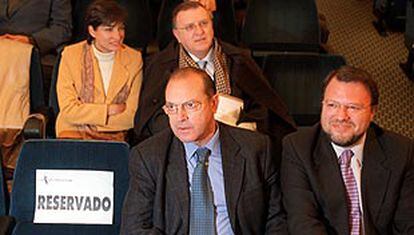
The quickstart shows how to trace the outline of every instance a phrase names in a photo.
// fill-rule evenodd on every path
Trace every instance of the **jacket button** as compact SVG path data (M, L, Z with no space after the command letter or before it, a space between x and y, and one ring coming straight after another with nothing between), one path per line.
M154 104L158 103L158 99L154 98L152 101L153 105Z

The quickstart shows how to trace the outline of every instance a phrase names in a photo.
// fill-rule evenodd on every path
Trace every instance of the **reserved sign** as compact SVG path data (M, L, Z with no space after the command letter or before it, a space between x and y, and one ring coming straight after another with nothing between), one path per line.
M34 223L53 223L76 224L113 224L113 201L114 189L113 185L114 179L114 173L110 171L78 170L49 170L36 169L36 198L34 219Z

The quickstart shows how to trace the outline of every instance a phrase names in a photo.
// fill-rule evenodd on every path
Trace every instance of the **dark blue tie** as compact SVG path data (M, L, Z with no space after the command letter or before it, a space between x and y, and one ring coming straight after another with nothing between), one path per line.
M195 155L197 162L192 176L191 193L190 224L190 235L215 235L215 227L214 208L212 192L209 182L207 170L208 168L208 157L210 154L210 150L206 148L200 148L196 151Z

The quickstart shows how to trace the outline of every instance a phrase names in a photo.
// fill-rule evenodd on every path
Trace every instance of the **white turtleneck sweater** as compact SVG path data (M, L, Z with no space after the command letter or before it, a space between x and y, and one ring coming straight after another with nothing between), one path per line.
M111 78L115 52L104 53L99 51L95 46L96 45L92 44L93 52L98 62L104 88L105 94L106 96L108 90Z

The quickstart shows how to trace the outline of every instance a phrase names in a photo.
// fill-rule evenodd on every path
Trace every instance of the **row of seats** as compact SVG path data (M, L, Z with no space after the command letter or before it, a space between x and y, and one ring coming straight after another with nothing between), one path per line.
M235 9L232 1L224 0L217 0L218 12L216 15L219 21L216 25L216 36L220 37L229 42L246 46L252 49L258 48L267 49L269 45L271 49L290 50L305 50L318 51L321 43L321 30L315 0L293 0L289 1L279 0L250 0L248 4L240 41L236 29ZM151 19L153 18L148 0L135 0L133 1L123 0L118 1L128 10L129 14L126 24L126 36L125 40L126 44L136 48L145 48L154 38L154 31L156 31L158 43L161 49L165 47L172 38L171 27L171 14L173 7L179 3L179 0L164 0L161 5L157 25ZM80 1L78 0L72 0L73 12L73 43L85 39L85 32L84 17L87 7L93 0Z
M277 76L279 82L288 79L295 79L296 76L303 77L312 70L311 74L318 74L313 78L308 78L304 80L312 80L318 83L325 77L326 72L343 64L334 62L337 56L333 55L319 54L321 42L317 8L314 0L277 1L271 0L257 1L251 0L247 8L247 13L244 25L245 30L242 35L246 45L250 47L252 54L259 63L268 57L270 58L265 61L279 61L274 63L267 62L262 66L272 85L275 89L282 92L294 117L305 116L309 114L309 109L305 110L297 109L299 103L304 101L305 107L315 107L311 110L313 115L319 112L320 105L312 106L306 105L310 101L319 103L320 89L316 89L308 90L310 94L313 94L313 99L303 96L299 96L300 100L294 102L290 102L289 96L296 96L295 92L285 92L291 90L289 87L281 89L273 80ZM49 138L54 136L54 121L59 111L56 95L56 85L60 56L59 54L52 75L48 104L51 110L48 114L49 118L48 134ZM84 23L79 21L83 16L89 1L74 1L74 13L76 13L74 24L75 29ZM304 61L305 63L316 63L322 65L315 67L310 67L306 69L298 70L296 66ZM282 53L286 57L294 59L281 65L278 57L278 53ZM32 96L35 99L42 97L40 90ZM292 76L289 71L303 71L303 73ZM80 39L79 32L84 31L78 29L78 34L74 33L76 38ZM298 90L297 84L291 84L293 89ZM324 73L317 69L324 66ZM286 12L288 12L293 17L286 17ZM147 1L144 0L142 4L147 5ZM301 120L296 120L300 124L304 122ZM283 69L284 73L275 68ZM138 30L131 30L131 24L129 30L134 32ZM124 4L131 4L127 0ZM126 35L128 36L128 26ZM128 39L131 43L132 38Z

